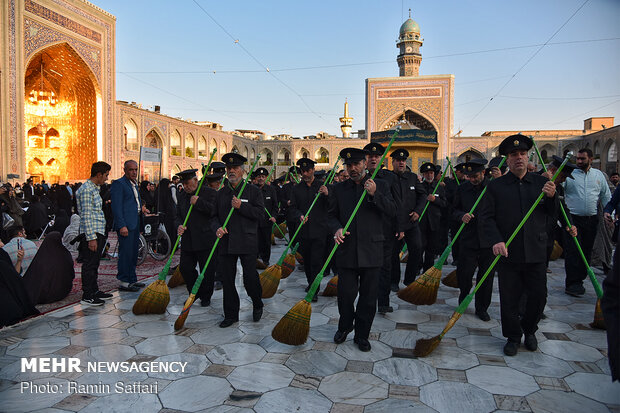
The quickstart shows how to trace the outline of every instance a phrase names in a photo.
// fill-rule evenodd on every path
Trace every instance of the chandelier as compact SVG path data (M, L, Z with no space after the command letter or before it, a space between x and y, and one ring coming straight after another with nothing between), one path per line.
M31 104L39 106L43 113L41 116L41 121L37 124L37 129L41 136L44 136L48 128L48 126L45 121L46 109L49 107L54 107L58 102L55 92L51 90L46 90L44 80L43 69L43 59L41 54L40 65L40 82L39 89L33 88L29 94L29 101Z

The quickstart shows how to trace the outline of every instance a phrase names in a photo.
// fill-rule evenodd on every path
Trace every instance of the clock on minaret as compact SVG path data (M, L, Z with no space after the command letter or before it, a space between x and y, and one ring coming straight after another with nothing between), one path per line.
M400 28L399 37L397 41L397 46L400 50L400 53L397 58L397 62L399 67L399 76L419 76L419 67L422 59L420 52L420 48L423 44L423 40L420 35L420 30L419 26L411 17L411 10L409 10L409 19L404 22Z

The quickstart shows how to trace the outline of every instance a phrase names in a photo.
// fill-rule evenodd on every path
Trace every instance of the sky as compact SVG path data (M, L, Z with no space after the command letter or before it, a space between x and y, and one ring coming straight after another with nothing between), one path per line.
M116 99L141 103L146 108L158 105L165 114L186 119L221 123L224 130L257 129L271 135L286 133L299 137L324 131L341 137L340 124L345 98L349 103L354 131L365 127L365 78L398 76L396 42L401 24L408 18L408 9L412 10L411 17L419 24L423 40L420 75L454 74L455 78L454 133L462 130L462 136L478 136L489 130L583 129L583 119L599 116L614 116L616 125L620 119L620 0L426 0L354 0L305 2L285 0L243 1L185 0L93 0L94 4L116 16Z

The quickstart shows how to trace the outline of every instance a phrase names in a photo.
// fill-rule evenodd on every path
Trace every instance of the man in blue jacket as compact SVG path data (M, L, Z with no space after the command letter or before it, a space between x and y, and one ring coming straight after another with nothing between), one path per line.
M117 278L120 282L119 290L137 292L145 284L137 282L136 270L139 236L142 226L142 212L149 212L142 206L138 191L137 183L138 165L134 160L129 160L124 163L124 176L114 181L111 186L111 204L114 221L113 229L117 231L119 246Z

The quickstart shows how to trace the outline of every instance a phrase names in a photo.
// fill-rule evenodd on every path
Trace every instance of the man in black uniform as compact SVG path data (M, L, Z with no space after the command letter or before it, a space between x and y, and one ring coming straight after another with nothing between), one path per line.
M472 279L477 266L478 268L476 283L481 278L493 260L494 256L490 247L481 248L478 232L477 210L474 214L468 214L486 185L484 176L487 159L474 159L462 165L468 177L468 181L461 182L454 196L453 205L453 217L455 222L467 224L463 229L457 242L461 243L458 257L457 278L460 291L459 304L468 295L472 287ZM475 295L475 313L481 320L486 321L490 320L487 310L490 305L493 285L493 274L490 274Z
M489 182L479 215L479 233L481 237L481 247L491 247L494 255L500 254L506 258L500 260L498 268L502 331L507 340L503 353L510 356L516 355L523 333L525 346L529 351L537 350L536 329L546 303L547 288L546 281L546 221L554 214L558 204L556 195L555 184L539 174L527 172L528 151L532 146L531 138L521 135L513 135L506 138L500 145L499 150L500 154L507 156L506 163L510 170L507 174ZM542 191L545 195L541 202L531 215L514 239L508 250L505 243ZM519 319L519 300L524 291L527 295L525 314Z
M196 174L197 169L190 169L178 173L184 189L178 195L177 213L176 215L177 233L182 236L181 243L180 271L190 294L198 275L197 266L202 270L215 241L215 237L209 227L213 216L216 191L208 186L203 185L198 196L195 194L198 186ZM216 261L213 256L208 266L202 283L197 293L197 297L201 299L201 306L208 306L213 292ZM186 226L182 225L190 206L194 205Z
M392 250L391 277L391 290L395 292L399 291L400 275L400 260L399 255L405 241L409 252L409 257L407 261L404 280L404 284L408 285L415 280L419 267L420 252L422 248L422 243L418 219L421 214L426 202L426 194L416 174L409 171L406 162L409 155L407 149L398 149L391 153L393 168L397 181L398 199L400 203L397 207L397 219L398 231L404 235L403 239L397 240Z
M301 170L301 182L293 187L291 194L289 210L289 216L298 225L306 221L300 232L300 243L299 252L303 257L305 274L308 284L307 291L324 263L324 254L328 229L327 225L328 189L315 175L314 161L307 158L300 158L297 163ZM322 194L318 199L309 215L305 216L317 193ZM318 292L314 296L312 301L317 301Z
M340 153L349 175L350 179L335 185L329 200L329 211L328 224L336 243L340 244L337 254L339 274L338 289L338 305L340 317L337 331L334 337L334 342L339 344L345 341L348 334L355 328L354 341L361 351L370 351L371 347L368 338L375 313L379 278L379 270L383 262L382 252L384 240L382 214L393 215L396 208L387 186L383 181L372 181L366 171L366 151L354 148L345 148ZM342 230L351 216L364 190L368 192L346 233ZM359 291L357 309L353 306Z
M467 177L463 171L464 163L461 163L454 166L455 178L448 181L445 188L447 200L451 207L454 203L454 199L458 186L467 181ZM453 214L451 209L449 212L449 219L448 223L450 236L450 240L453 239L459 227L461 222L452 219ZM457 266L459 253L459 241L457 240L452 247L452 265Z
M440 184L435 192L433 192L437 183L435 177L436 167L431 163L425 163L421 165L420 170L424 179L421 185L426 194L426 200L430 203L420 222L420 228L422 243L422 250L420 254L423 265L423 272L433 266L434 262L435 256L441 253L441 222L442 208L447 207L447 200L445 194L445 189ZM418 269L414 269L416 277L418 273Z
M394 312L389 299L391 280L392 251L397 247L396 243L404 238L404 234L398 230L396 209L392 215L383 214L383 231L385 238L383 245L383 262L380 272L379 289L377 297L378 299L378 313L383 314L390 312ZM391 171L383 169L379 163L384 152L385 148L379 143L373 142L366 145L363 149L368 152L367 159L367 165L368 173L372 174L376 168L380 168L375 177L377 181L384 181L388 187L398 211L400 204L398 181L397 176Z
M274 223L275 225L278 208L278 202L276 189L271 185L266 185L266 179L269 174L266 168L262 167L256 169L255 173L256 179L256 183L262 194L264 206L271 216L271 218L265 213L264 219L259 222L258 233L258 246L259 252L258 256L266 268L269 264L271 253L271 236Z
M289 176L289 181L283 185L282 190L279 195L280 206L284 213L286 218L286 224L288 231L289 235L289 239L293 236L299 224L298 220L293 219L289 212L289 208L292 194L292 189L297 183L294 175L301 175L301 170L296 166L294 165L289 168L288 178Z
M217 161L213 161L209 167L209 174L206 178L208 186L212 188L217 191L222 187L222 181L226 181L225 177L226 172L225 163ZM214 290L221 290L223 287L222 278L220 274L216 270L215 275ZM217 259L215 255L212 259L213 260ZM203 171L204 174L204 168Z
M248 160L244 157L235 153L229 153L224 155L222 159L226 166L228 178L226 183L217 193L215 201L215 215L211 227L215 232L216 236L221 239L218 248L218 272L223 278L223 296L224 320L220 323L220 327L225 328L238 321L240 303L235 284L237 262L239 258L243 271L243 282L247 293L253 303L253 321L259 321L263 313L262 290L255 266L258 249L257 241L258 223L264 219L264 209L263 198L259 189L252 185L246 185L241 198L237 197L243 184L243 164ZM234 209L226 228L221 228L232 206Z

